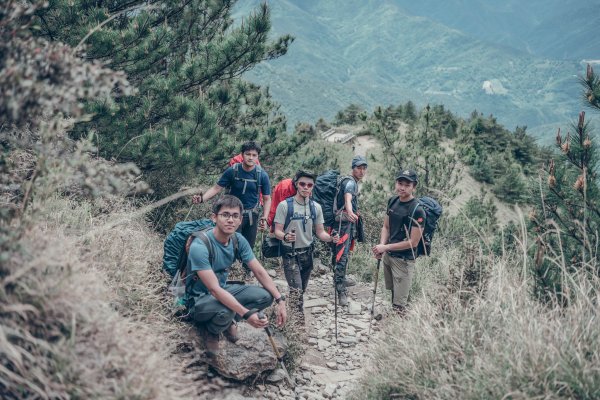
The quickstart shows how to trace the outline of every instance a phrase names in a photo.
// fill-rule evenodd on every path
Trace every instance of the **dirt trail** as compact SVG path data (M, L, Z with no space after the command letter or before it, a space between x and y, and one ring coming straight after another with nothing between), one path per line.
M269 383L262 378L250 385L245 384L223 378L211 371L203 357L202 345L190 329L190 341L193 348L188 350L185 361L189 366L188 372L197 375L200 399L212 399L217 398L233 400L244 399L306 399L310 400L333 399L345 399L364 372L364 368L369 349L379 331L381 322L373 321L370 338L368 335L372 286L360 283L348 288L349 296L349 305L345 307L338 306L338 337L336 343L335 332L335 311L331 271L317 262L305 296L306 334L304 344L306 352L302 359L301 364L291 375L296 387L291 387L283 380L276 383ZM280 267L274 280L281 291L287 294L287 285ZM381 285L378 289L375 310L384 310Z

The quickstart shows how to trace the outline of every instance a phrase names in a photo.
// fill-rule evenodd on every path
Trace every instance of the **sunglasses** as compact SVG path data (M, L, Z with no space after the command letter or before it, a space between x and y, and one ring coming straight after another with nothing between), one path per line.
M298 185L301 187L305 188L309 188L309 189L313 187L314 185L314 183L300 182L298 182Z

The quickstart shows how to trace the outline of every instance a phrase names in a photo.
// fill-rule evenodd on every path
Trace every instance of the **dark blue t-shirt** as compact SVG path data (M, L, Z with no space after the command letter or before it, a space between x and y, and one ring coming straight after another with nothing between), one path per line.
M190 247L187 264L187 270L193 272L187 275L186 287L190 288L189 294L193 296L209 293L206 287L199 278L192 282L194 276L197 276L196 271L199 271L212 269L218 278L220 287L224 287L226 283L229 269L235 260L234 248L233 241L230 239L226 247L214 238L213 228L205 232L209 241L213 244L214 254L214 261L212 265L210 263L208 250L200 238L194 238ZM236 233L238 241L238 252L242 262L247 263L256 258L247 240L240 233Z
M230 188L230 194L240 199L245 210L253 209L257 206L259 200L256 168L261 168L260 178L261 191L263 195L271 195L270 181L267 173L262 168L255 166L252 170L248 172L244 170L241 164L237 164L237 179L235 179L235 173L234 169L235 165L228 168L223 174L217 183L220 186L224 188Z

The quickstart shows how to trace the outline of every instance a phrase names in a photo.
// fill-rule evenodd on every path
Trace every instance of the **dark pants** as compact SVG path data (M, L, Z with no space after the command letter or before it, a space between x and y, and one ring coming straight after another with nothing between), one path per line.
M221 303L214 297L208 293L195 298L193 306L190 307L190 317L196 323L204 326L210 333L219 334L227 329L236 317L235 312L229 309ZM223 288L233 295L240 304L249 309L255 308L261 310L266 308L271 305L273 301L273 297L268 291L261 287L257 286L233 284Z
M259 223L258 216L258 212L250 211L244 213L242 222L237 231L237 232L241 233L244 238L249 242L251 248L254 249L255 241L256 241L258 224ZM249 267L245 263L243 266L245 271L250 271Z
M337 291L345 291L345 279L349 253L354 233L354 224L347 221L342 221L340 226L339 221L334 225L334 229L339 230L340 239L338 243L331 243L332 251L332 265L334 265L334 280Z
M313 269L313 258L312 251L310 249L295 256L287 255L283 255L283 269L289 288L289 302L290 306L303 313L303 295L307 288L310 275Z

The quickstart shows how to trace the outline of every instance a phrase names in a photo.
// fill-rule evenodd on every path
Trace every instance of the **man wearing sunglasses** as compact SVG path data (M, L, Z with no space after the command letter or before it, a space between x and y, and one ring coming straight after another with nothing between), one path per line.
M243 205L239 199L231 195L224 195L213 205L211 218L215 224L214 228L199 233L205 234L206 244L200 237L194 237L189 245L188 258L186 269L186 293L189 300L188 305L189 315L194 322L206 329L205 339L207 354L215 356L219 349L220 334L223 333L228 340L234 342L238 341L236 321L244 319L254 328L265 328L269 323L267 318L260 319L257 312L270 306L274 298L277 303L277 325L282 326L286 320L285 297L281 295L271 278L256 258L247 240L236 231L242 222ZM238 284L227 284L229 269L237 258L246 263L262 286ZM237 250L233 238L236 234ZM207 244L212 248L212 252L208 251Z
M304 324L303 295L307 288L311 272L313 268L313 244L314 240L313 229L318 238L326 242L336 241L339 237L328 234L324 228L324 220L321 206L310 199L316 178L314 174L304 171L298 171L292 181L297 191L296 195L283 201L278 204L274 220L275 226L274 235L283 242L283 269L289 288L290 306L298 313L300 321Z

